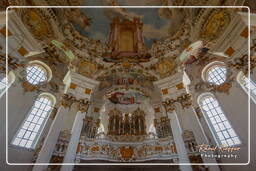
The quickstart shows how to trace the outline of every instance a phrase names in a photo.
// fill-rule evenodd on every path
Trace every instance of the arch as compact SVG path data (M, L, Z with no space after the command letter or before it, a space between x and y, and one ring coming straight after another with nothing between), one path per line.
M228 119L222 109L219 103L212 93L207 92L200 95L197 100L201 110L204 115L204 117L214 137L217 144L217 145L222 146L232 146L241 144L241 142L238 136L232 127Z
M52 78L52 72L49 66L44 63L43 62L38 60L34 60L29 62L26 68L26 78L29 83L35 85L46 82L49 82Z
M208 82L215 85L220 85L224 83L226 81L227 77L227 68L224 62L220 61L214 61L208 64L203 68L201 77L203 81Z
M56 102L56 100L55 96L50 93L46 92L41 93L38 97L38 98L42 97L46 97L52 101L53 106L55 106Z
M33 149L34 149L48 119L56 102L56 100L54 96L49 93L43 93L38 96L23 122L20 127L13 139L11 143L13 145L26 148Z

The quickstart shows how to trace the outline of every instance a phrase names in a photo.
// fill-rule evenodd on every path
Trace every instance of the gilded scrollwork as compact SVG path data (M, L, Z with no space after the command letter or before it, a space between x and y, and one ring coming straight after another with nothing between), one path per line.
M175 110L175 103L180 103L183 109L191 106L192 104L192 102L191 95L186 93L184 93L182 94L175 99L167 99L167 100L163 102L163 106L164 106L167 112L171 112L171 111Z
M207 92L205 91L212 92L223 92L228 94L231 87L232 87L232 83L234 79L235 78L231 78L227 80L223 83L224 84L218 85L211 84L202 80L195 84L194 88L196 92Z
M238 71L243 71L244 74L247 74L248 72L248 61L251 59L248 59L248 55L246 54L238 58L236 58L232 61L228 61L227 64L227 66L233 68Z
M103 141L99 140L89 141L84 139L80 139L80 141L79 150L77 154L77 158L86 160L96 156L99 158L107 159L111 161L128 162L133 162L139 160L144 160L149 157L152 156L168 156L168 158L175 159L177 156L177 152L174 141L172 139L166 138L168 139L165 139L160 142L156 141L152 141L138 142L134 144L124 143L120 144L119 142L113 142L106 140Z
M24 23L26 23L28 27L37 39L41 40L44 38L49 38L53 36L52 34L53 32L51 25L49 22L50 21L49 18L50 17L47 12L47 9L43 9L43 8L41 9L34 9L24 10L24 12L22 16Z
M12 56L8 55L8 70L14 70L18 68L18 67L22 67L25 65L23 64L19 61L18 60L18 59ZM0 73L5 73L6 71L6 55L1 53L0 54Z
M190 94L183 94L177 98L176 101L180 103L181 104L183 108L187 108L191 106L192 105L192 101L191 96Z
M75 97L70 94L64 94L62 97L61 101L61 105L66 108L70 108L72 104L76 101Z
M166 111L170 112L174 110L175 110L175 102L177 102L173 99L167 99L167 100L163 102L163 106L165 107Z
M78 100L78 110L82 112L87 112L89 105L89 100L87 99L82 99Z

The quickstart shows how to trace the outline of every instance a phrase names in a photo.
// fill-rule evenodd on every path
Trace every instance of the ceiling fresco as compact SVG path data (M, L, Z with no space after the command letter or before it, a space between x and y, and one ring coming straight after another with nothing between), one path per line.
M53 64L57 68L61 62L66 68L82 75L96 80L100 82L99 89L97 97L102 98L110 89L117 88L121 88L127 90L132 88L136 89L141 88L151 97L151 93L155 89L153 82L160 79L168 77L183 70L186 66L200 60L206 53L211 52L211 44L214 45L214 40L222 34L222 30L229 24L231 17L228 10L208 9L203 10L198 8L192 9L158 8L120 8L123 6L139 5L156 6L169 5L176 6L178 1L163 0L92 0L50 0L49 5L89 6L86 8L70 8L22 10L18 11L23 21L28 27L36 38L44 47L46 54L50 57ZM115 6L104 8L88 8L91 6ZM181 3L187 3L187 1L179 1ZM114 94L119 96L121 92L115 91L119 94ZM42 21L38 26L38 21ZM132 99L132 103L137 103ZM61 75L61 71L57 74Z
M81 9L82 13L85 17L84 22L82 23L74 23L74 27L83 35L95 40L99 40L103 43L107 43L109 35L110 29L110 23L115 17L119 17L121 19L126 19L131 20L134 18L139 18L143 24L143 35L146 46L150 48L154 40L161 40L168 36L168 32L169 32L172 25L172 20L170 20L171 13L168 9L150 8L90 8ZM84 1L81 5L90 6L95 6L101 5L99 6L113 5L128 6L131 4L127 1ZM153 5L161 5L161 1L148 1L147 5L148 4ZM138 5L143 3L139 1ZM131 3L134 5L137 3Z
M144 95L142 92L129 89L130 90L121 90L123 89L116 91L105 95L106 98L110 101L115 104L122 104L126 105L133 104L141 104L144 100L148 99L148 96Z

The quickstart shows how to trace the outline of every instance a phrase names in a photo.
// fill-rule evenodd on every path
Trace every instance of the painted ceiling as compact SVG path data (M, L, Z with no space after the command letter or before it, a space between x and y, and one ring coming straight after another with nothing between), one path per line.
M110 24L113 18L118 17L121 19L127 19L131 20L135 17L139 18L143 23L143 35L146 46L150 48L154 40L161 40L167 37L169 32L171 32L172 20L170 20L170 12L168 9L150 8L90 8L81 9L83 15L85 15L85 20L83 24L74 23L74 27L83 35L95 40L99 40L103 43L107 43L110 30ZM123 0L125 1L112 1L106 0L108 1L84 1L82 5L87 6L101 6L112 5L129 6L131 3L131 1ZM144 4L160 6L161 5L161 1L152 0L148 1L132 1L132 5L140 5Z

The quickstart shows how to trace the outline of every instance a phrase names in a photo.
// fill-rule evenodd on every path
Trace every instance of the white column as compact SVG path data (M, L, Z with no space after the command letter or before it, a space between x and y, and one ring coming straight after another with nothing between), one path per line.
M61 171L72 171L72 170L74 166L73 164L76 156L76 152L79 141L82 128L83 124L83 120L85 116L86 113L84 112L78 111L76 115L75 122L74 120L73 126L71 132L71 136L67 150L64 158L63 163L71 163L68 165L64 165L61 167Z
M177 115L175 111L171 112L173 113L168 113L168 117L170 118L170 122L173 135L173 136L175 143L179 158L179 163L184 164L189 164L187 165L180 165L180 167L181 171L192 171L192 167L191 167L187 152L184 141L183 141L181 128L179 122Z
M192 107L189 107L184 109L184 115L189 119L190 125L190 131L191 129L193 133L196 141L198 146L204 144L209 145L209 142L205 134L201 125L198 117L196 113ZM217 163L216 159L208 157L209 158L202 157L203 162L206 163ZM218 171L220 170L218 166L213 165L209 165L210 171Z
M185 108L184 111L184 115L186 116L183 116L188 118L186 119L188 119L190 123L189 127L192 132L193 132L195 139L198 144L209 144L209 142L203 130L199 120L196 114L196 113L192 107L188 107L190 108Z
M58 139L59 135L61 131L65 115L67 115L69 110L69 108L66 108L62 106L58 109L58 111L50 128L48 134L45 139L44 143L41 149L37 158L36 163L49 163L53 152ZM33 167L33 171L42 171L46 169L47 167L47 165L36 165Z

